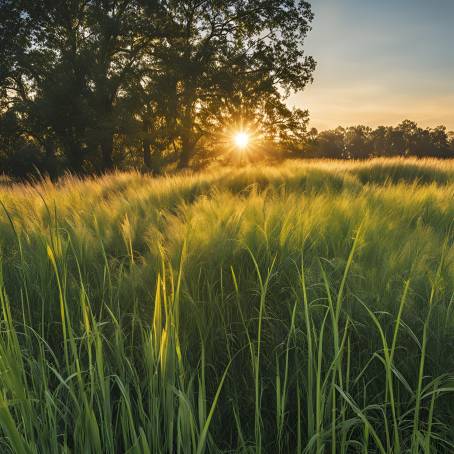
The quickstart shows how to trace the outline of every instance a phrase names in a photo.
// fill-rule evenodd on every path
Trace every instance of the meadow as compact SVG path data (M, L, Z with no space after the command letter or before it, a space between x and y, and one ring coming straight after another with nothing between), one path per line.
M19 453L214 453L218 452L309 453L453 453L454 447L454 161L384 159L361 162L291 161L275 166L257 165L238 168L212 168L199 173L157 177L130 172L85 179L68 176L56 183L50 181L0 186L0 451Z

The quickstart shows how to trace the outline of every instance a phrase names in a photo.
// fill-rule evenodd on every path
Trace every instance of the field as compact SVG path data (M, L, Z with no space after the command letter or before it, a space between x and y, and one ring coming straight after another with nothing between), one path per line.
M214 168L198 174L154 178L136 173L121 173L85 180L68 177L56 184L46 181L28 185L0 186L0 303L0 451L24 453L209 453L221 452L394 453L446 453L454 451L454 167L453 161L376 160L360 163L290 161L275 167Z

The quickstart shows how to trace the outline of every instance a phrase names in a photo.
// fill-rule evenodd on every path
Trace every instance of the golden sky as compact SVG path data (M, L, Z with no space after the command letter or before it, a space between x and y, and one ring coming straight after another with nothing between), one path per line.
M309 55L313 55L318 62L314 83L303 92L294 95L289 99L290 103L310 110L311 126L321 129L360 124L372 126L397 124L406 118L416 121L423 127L432 127L442 124L454 131L454 0L313 0L312 4L315 15L312 31L307 39L305 46Z

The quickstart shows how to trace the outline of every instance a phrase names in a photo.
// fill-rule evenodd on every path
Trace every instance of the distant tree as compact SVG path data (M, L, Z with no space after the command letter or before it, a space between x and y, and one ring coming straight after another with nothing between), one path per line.
M390 127L380 126L375 129L361 125L345 129L341 128L334 130L317 132L313 130L310 135L306 135L306 141L311 151L310 155L315 156L342 159L363 159L380 156L393 157L399 156L404 157L408 156L421 157L454 158L454 133L448 133L445 126L422 129L413 121L405 120L396 127Z
M380 126L371 132L372 156L376 157L384 155L385 150L387 146L388 132L388 128L384 126Z
M420 128L416 123L408 120L406 120L395 128L403 134L405 145L405 151L404 155L409 156L423 157L427 156L444 158L449 156L449 151L448 153L449 146L448 136L445 126L439 126L432 129L428 128L424 129Z
M416 156L420 155L424 148L422 130L418 126L416 122L408 120L404 120L403 122L398 125L396 129L402 133L405 147L403 154L405 156Z
M445 126L438 126L429 130L429 132L431 147L434 153L433 154L434 157L441 157L446 158L450 157L450 152L449 147L450 149L449 136L447 130Z
M346 156L351 159L367 159L373 155L372 130L370 127L362 126L348 127L345 132L344 141L345 150Z
M406 150L406 144L405 135L403 131L399 128L387 127L387 139L386 146L383 151L384 155L393 157L397 156L401 156L401 157L405 156Z
M450 131L448 134L448 145L449 153L454 156L454 131Z
M339 127L334 130L329 130L320 132L317 137L315 142L317 150L315 154L317 157L333 159L340 159L345 158L345 147L344 142L345 128Z

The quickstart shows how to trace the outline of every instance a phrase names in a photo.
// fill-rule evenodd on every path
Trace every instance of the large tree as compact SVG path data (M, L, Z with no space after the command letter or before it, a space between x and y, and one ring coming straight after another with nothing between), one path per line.
M146 168L158 170L163 163L176 160L182 168L187 166L199 149L216 139L229 124L253 124L266 140L287 144L301 139L307 122L307 112L288 108L284 100L290 92L303 89L310 80L316 63L304 54L303 43L313 17L308 2L294 0L77 0L0 0L0 115L10 113L4 125L19 124L23 140L30 141L47 162L58 161L61 166L77 172L110 170L120 160L121 150L127 148L137 155L140 150Z
M87 110L86 96L88 91L86 72L86 64L88 60L82 51L83 35L82 19L85 12L85 5L79 1L67 1L55 2L47 0L38 0L31 2L16 0L5 0L1 5L2 14L7 14L11 19L7 26L7 32L17 32L18 44L9 47L9 71L7 96L10 102L9 108L18 112L25 132L52 153L57 145L62 149L70 167L76 171L82 170L85 129L90 122L90 116Z
M202 138L213 132L213 125L223 124L226 116L233 120L240 115L262 116L264 126L272 124L275 129L282 121L301 129L305 123L300 121L303 112L292 112L284 104L285 97L292 91L302 90L312 79L315 61L304 54L303 43L313 17L309 4L305 1L293 0L169 0L162 2L171 31L156 56L159 60L160 74L168 81L168 87L173 89L176 109L177 129L176 133L180 149L180 167L187 166L196 153L198 144ZM251 121L257 118L244 118L243 121Z
M88 47L92 62L89 75L92 89L91 103L95 116L101 153L103 168L108 170L113 167L114 136L121 130L121 120L125 118L120 111L120 107L125 105L131 108L132 104L126 104L119 102L129 95L128 91L135 83L144 81L144 76L148 77L153 76L152 50L158 45L164 34L160 27L160 18L161 8L158 1L154 0L92 0L88 20L88 24L91 34Z
M144 56L156 33L153 20L150 20L150 13L156 1L144 6L142 1L127 0L36 0L32 2L24 0L3 0L0 6L0 13L4 19L1 59L10 61L0 76L0 83L4 88L1 99L8 98L10 106L22 111L22 119L42 138L42 130L36 131L36 125L46 125L48 136L54 138L56 147L62 150L69 168L77 172L82 171L90 159L88 170L107 170L113 167L114 139L120 128L120 120L124 117L118 108L125 89L130 83L130 79L137 76L137 67L143 64ZM11 39L15 34L17 42Z

